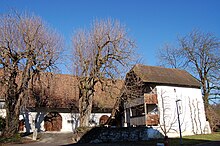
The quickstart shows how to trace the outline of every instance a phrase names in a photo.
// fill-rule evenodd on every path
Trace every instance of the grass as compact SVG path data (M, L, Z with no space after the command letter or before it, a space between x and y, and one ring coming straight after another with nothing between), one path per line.
M183 146L192 146L198 144L205 143L213 141L219 141L220 139L220 132L218 132L216 133L200 135L186 136L184 136L182 140L183 142ZM135 142L135 145L138 145L143 146L141 145L154 146L158 144L156 143L163 143L163 139L159 139L159 140L141 141ZM180 146L180 139L178 138L169 138L169 146ZM129 142L127 146L131 146L129 144ZM125 144L120 144L123 145ZM133 145L132 143L131 145Z
M207 134L199 135L187 136L183 137L183 143L186 144L195 144L207 142L213 141L217 141L220 140L220 132L216 132L218 133Z
M193 145L203 143L214 141L216 141L220 140L220 132L216 132L216 133L209 134L197 135L188 136L184 136L182 140L184 146ZM169 138L169 146L176 146L180 145L180 138ZM160 141L156 141L159 142L163 142L163 140L158 140Z
M199 135L187 136L183 138L190 139L195 139L202 140L213 141L220 140L220 132L216 132L216 133L209 134Z
M17 142L21 142L21 138L20 134L17 134L12 137L8 138L0 137L0 143L4 143Z
M205 135L201 135L185 136L183 138L183 145L181 146L193 146L197 144L206 143L208 142L220 140L220 132L216 132L218 133L214 133ZM73 144L68 146L116 146L114 145L121 146L155 146L158 144L156 143L163 143L163 139L158 139L156 140L145 141L129 142L123 142L109 143L91 144ZM180 146L180 139L178 138L169 138L169 146Z
M29 143L33 141L28 138L23 137L25 136L24 133L19 133L17 134L16 134L12 137L8 138L0 137L0 145L13 143L16 144L20 144Z

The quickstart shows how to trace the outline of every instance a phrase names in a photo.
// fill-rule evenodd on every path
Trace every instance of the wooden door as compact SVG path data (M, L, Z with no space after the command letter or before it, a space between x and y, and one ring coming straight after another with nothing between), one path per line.
M45 131L60 131L62 128L62 119L61 115L57 112L51 112L47 114L44 119L44 125Z

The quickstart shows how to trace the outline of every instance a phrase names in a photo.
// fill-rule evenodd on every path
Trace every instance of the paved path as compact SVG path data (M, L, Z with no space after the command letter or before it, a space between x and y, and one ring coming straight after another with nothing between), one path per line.
M32 141L32 137L31 137L32 135L27 136L26 138L30 139L30 141L26 143L20 144L7 144L6 146L30 146L28 145L33 146L58 146L71 144L73 143L72 138L73 134L71 133L59 133L55 132L47 133L49 132L45 132L43 133L39 133L37 137L38 137L38 140L36 141ZM2 146L1 143L0 146ZM2 145L4 146L6 145Z
M60 146L61 144L50 143L40 142L30 142L32 143L22 144L15 144L5 145L6 146ZM3 145L3 146L4 146L4 145Z

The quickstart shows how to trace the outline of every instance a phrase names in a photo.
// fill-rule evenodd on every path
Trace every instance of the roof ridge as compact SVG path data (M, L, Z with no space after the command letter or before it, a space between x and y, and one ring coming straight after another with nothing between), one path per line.
M136 66L142 66L147 67L158 68L167 69L174 70L178 70L188 72L186 70L177 68L170 68L162 66L157 66L149 65L139 64L135 64L135 66L133 68Z
M167 68L159 66L148 66L141 64L137 64L133 67L132 71L144 81L144 82L162 84L177 85L184 86L197 87L197 88L201 86L198 80L188 72L185 70L173 68Z

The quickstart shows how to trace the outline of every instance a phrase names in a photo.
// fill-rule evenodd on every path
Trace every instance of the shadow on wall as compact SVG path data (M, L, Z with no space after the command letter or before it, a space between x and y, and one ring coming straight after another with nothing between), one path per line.
M29 116L29 112L24 112L23 114L22 112L22 117L23 117L26 130L25 132L28 133L30 133L31 129L30 121L29 118L30 120Z
M73 133L76 129L77 128L79 127L79 114L71 112L71 121L68 122L71 122L72 129Z
M79 143L105 143L112 142L131 141L144 141L152 139L157 139L165 137L159 132L159 131L152 128L144 127L122 127L118 128L104 127L95 127L93 128L82 136L78 142Z
M43 112L37 112L36 116L34 118L33 114L32 116L30 112L26 111L23 113L22 114L22 118L23 116L26 131L24 132L29 133L33 132L34 128L36 128L38 132L42 131L41 123L44 121L45 113Z
M37 112L35 119L35 128L36 128L38 132L42 131L41 123L44 121L44 116L45 118L46 113L42 112Z

